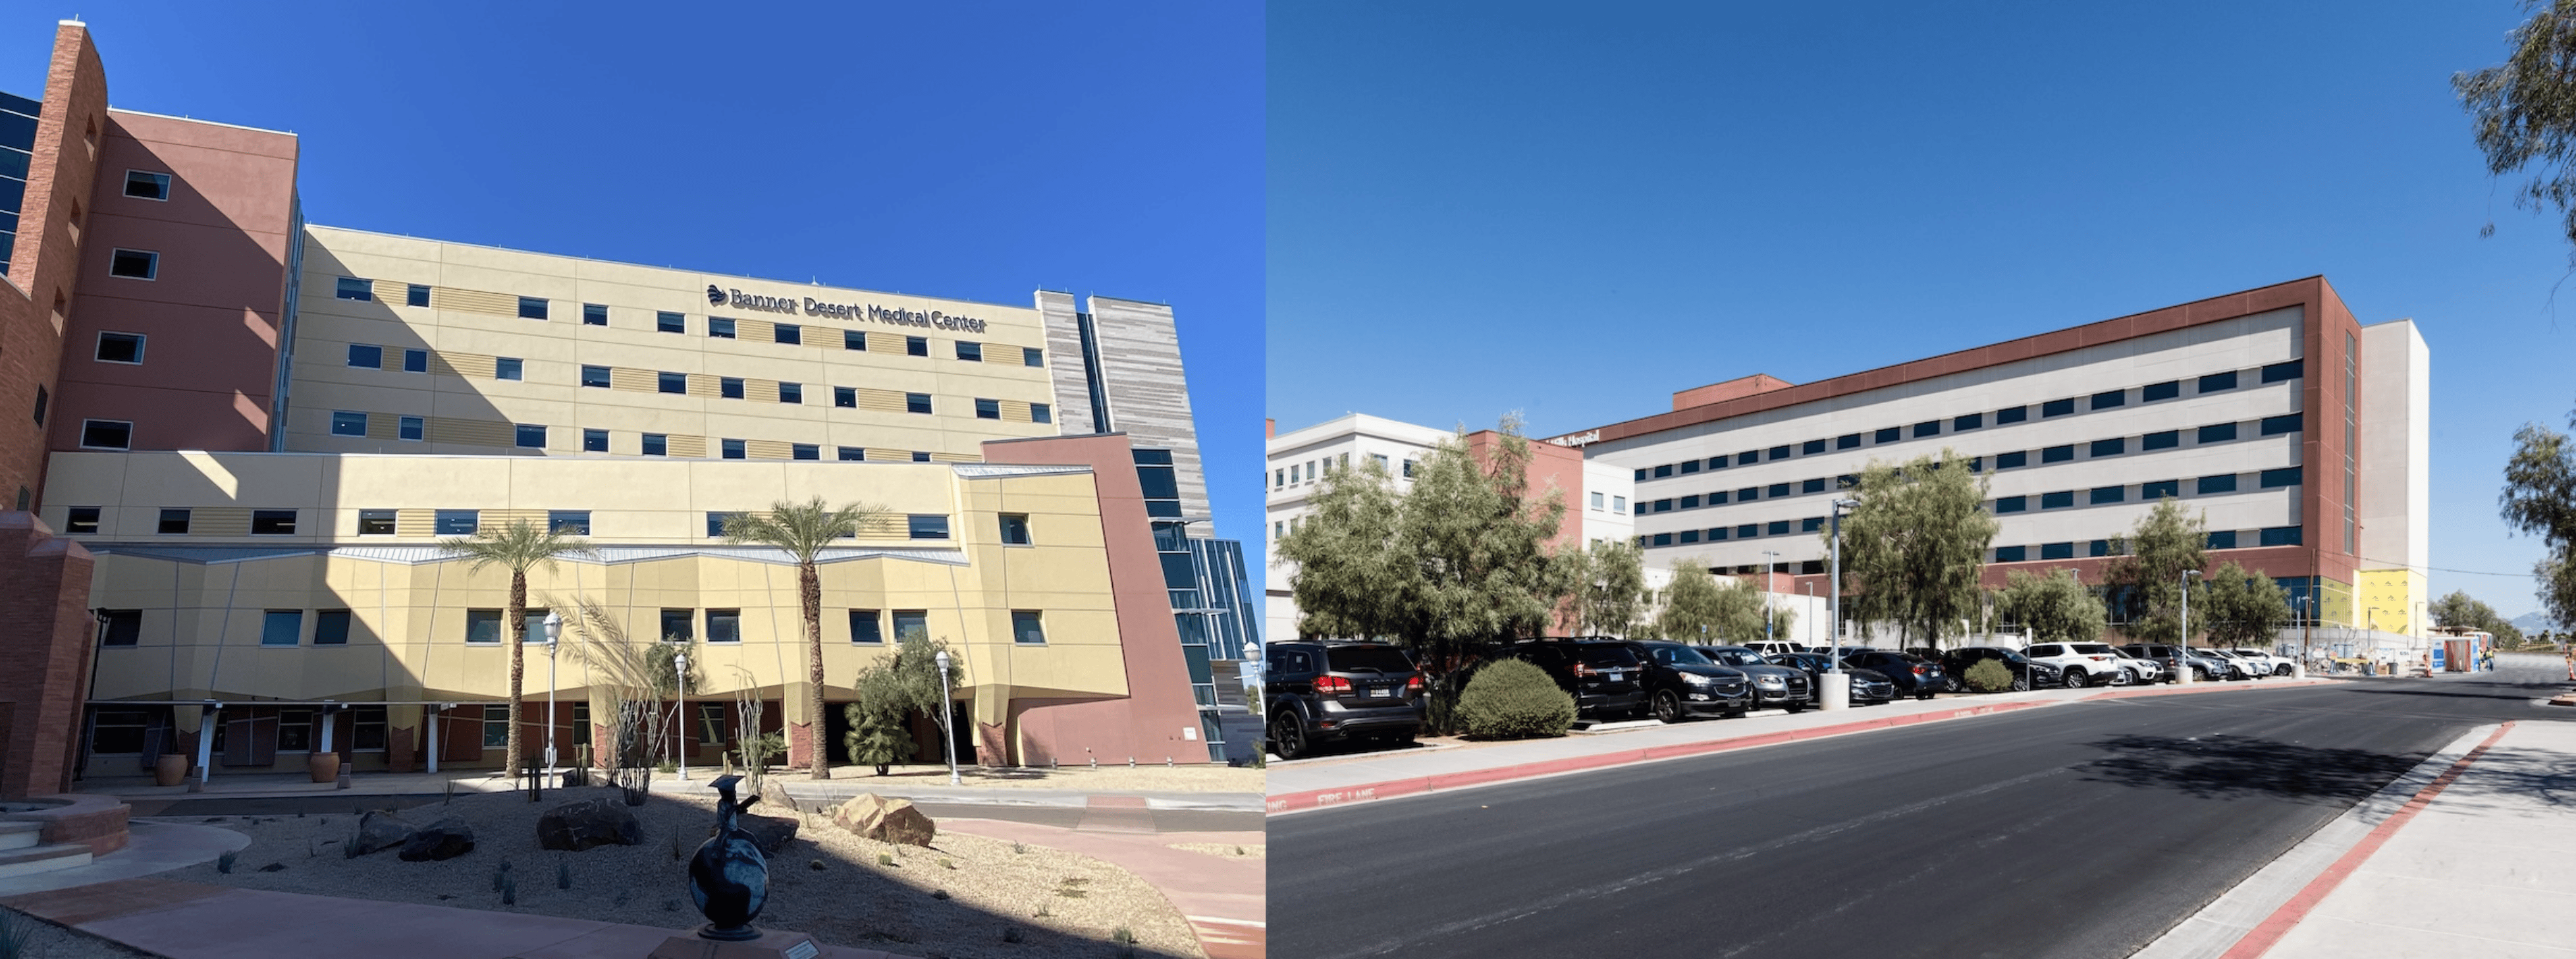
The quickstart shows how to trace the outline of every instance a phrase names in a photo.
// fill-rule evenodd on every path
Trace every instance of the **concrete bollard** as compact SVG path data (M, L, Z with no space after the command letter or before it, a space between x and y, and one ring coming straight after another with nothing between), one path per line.
M1850 674L1841 672L1829 672L1820 675L1820 708L1827 711L1847 709L1849 705Z

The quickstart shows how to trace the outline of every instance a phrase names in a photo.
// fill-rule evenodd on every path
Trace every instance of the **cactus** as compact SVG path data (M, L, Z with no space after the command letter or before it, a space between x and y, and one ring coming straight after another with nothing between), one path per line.
M237 859L237 852L225 852L219 856L217 863L219 873L230 874Z

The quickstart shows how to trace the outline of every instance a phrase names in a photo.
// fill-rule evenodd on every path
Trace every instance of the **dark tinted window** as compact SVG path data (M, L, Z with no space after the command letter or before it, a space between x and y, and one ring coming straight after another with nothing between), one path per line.
M1995 416L1995 422L1999 425L2026 421L2028 417L2028 409L2025 405L1997 410Z
M1370 671L1381 672L1411 672L1414 667L1404 653L1392 647L1384 646L1343 646L1326 648L1327 669L1334 672Z
M2140 446L2141 450L2148 451L2178 447L2179 441L2179 431L2164 431L2142 435Z
M2260 381L2266 384L2303 377L2303 360L2293 360L2262 367Z
M2221 474L2201 477L2196 482L2196 493L2203 495L2235 492L2238 487L2238 476L2234 474Z
M2043 509L2066 508L2074 505L2074 495L2072 491L2060 491L2041 494L2041 505Z
M1750 465L1759 462L1760 458L1759 451L1744 451L1736 455L1736 465Z
M2141 484L2139 497L2143 501L2151 501L2168 497L2180 497L2179 480L2167 480L2165 481L2153 481Z
M2232 549L2237 547L2237 535L2234 530L2214 531L2208 534L2206 549Z
M1952 426L1953 431L1961 431L1981 428L1983 424L1983 413L1971 413L1954 418Z
M2026 547L2020 546L2007 546L1995 548L1995 562L2020 562L2026 560Z
M2115 390L2094 394L2090 399L2090 408L2095 410L2119 407L2125 404L2126 395L2125 390Z
M1942 425L1938 420L1915 424L1912 429L1913 437L1918 438L1937 436L1941 433Z
M1861 435L1856 433L1840 436L1835 441L1836 449L1846 449L1855 448L1861 445L1862 439Z
M1827 451L1827 441L1819 439L1803 442L1801 449L1802 454L1810 455L1823 453Z
M2095 441L2091 444L2090 455L2094 457L2100 457L2120 455L2125 452L2125 438L2112 438Z
M2229 371L2199 377L2197 392L2206 393L2228 390L2237 387L2237 371Z
M2200 427L2197 432L2196 442L2202 444L2231 441L2238 437L2238 424L2231 422Z
M1623 644L1600 643L1576 646L1576 656L1583 663L1598 668L1625 667L1639 665L1642 661L1633 648Z
M1994 511L1999 514L2021 512L2027 510L2027 498L2023 496L2013 496L2011 497L2001 497L1996 500Z
M2089 492L2089 503L2093 505L2102 505L2123 502L2125 498L2125 486L2109 486L2105 487L2092 488Z
M2075 410L2075 401L2071 398L2048 401L2043 404L2042 411L2043 417L2052 417L2072 414Z
M2300 485L2302 481L2302 468L2295 466L2261 471L2260 485L2264 490L2286 486Z
M2293 413L2280 416L2266 417L2261 421L2260 432L2261 436L2271 436L2302 431L2303 414Z
M2070 461L2074 458L2074 449L2072 445L2065 445L2046 448L2042 450L2042 463L2050 463Z
M1998 470L2002 469L2023 467L2027 465L2027 451L2013 451L1995 455L1995 466Z
M2161 383L2149 384L2142 389L2142 401L2149 402L2175 398L2179 396L2180 388L2180 381L2167 381Z
M1884 443L1895 442L1901 439L1901 428L1892 427L1876 430L1873 437L1873 443Z

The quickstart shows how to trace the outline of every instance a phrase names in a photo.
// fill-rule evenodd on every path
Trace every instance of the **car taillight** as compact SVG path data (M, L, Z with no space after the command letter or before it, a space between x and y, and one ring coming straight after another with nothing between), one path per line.
M1425 687L1424 679L1419 675L1414 675L1408 679L1405 688L1407 693L1418 693L1423 691Z
M1927 667L1923 665L1916 665L1912 667L1912 674L1919 676L1926 675L1927 671Z
M1572 667L1572 675L1579 678L1593 675L1596 671L1594 668L1587 664L1577 662Z
M1335 693L1346 694L1352 691L1351 683L1345 678L1327 675L1316 678L1314 685L1317 693Z

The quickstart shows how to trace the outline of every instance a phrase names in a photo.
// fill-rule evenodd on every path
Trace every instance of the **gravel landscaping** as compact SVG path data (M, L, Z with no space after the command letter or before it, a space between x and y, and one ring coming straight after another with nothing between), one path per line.
M1202 957L1188 923L1158 891L1127 871L1097 859L964 834L942 833L931 849L865 840L833 826L827 816L804 816L797 837L770 859L770 894L758 925L803 931L827 943L927 957L1121 956L1118 929L1132 934L1136 956ZM402 818L418 826L451 816L471 826L476 840L472 851L445 861L405 862L391 849L351 859L339 852L359 821L352 813L295 817L198 817L181 820L240 831L252 839L227 875L210 862L167 873L163 878L289 892L421 903L690 929L702 923L686 884L686 859L710 833L714 797L654 795L634 811L642 827L642 843L559 853L540 849L535 822L543 811L569 802L619 797L614 788L548 790L542 804L529 804L523 792L460 795L452 802L402 810ZM515 904L505 904L495 887L504 861L515 884ZM559 868L568 873L570 889L558 889ZM751 814L782 811L762 802Z
M0 909L0 931L23 930L27 935L19 959L153 959L153 954L133 950L116 943L54 925L15 910Z
M959 770L964 786L979 788L1023 788L1096 792L1211 792L1264 793L1264 770L1255 768L1206 765L1166 767L1141 765L1134 768L1104 763L1100 768L1069 765L1059 768L966 767ZM947 787L947 766L912 765L893 767L888 776L878 778L870 766L835 766L834 783L854 783L864 788L881 784L888 788L921 787ZM801 780L804 773L789 774Z

